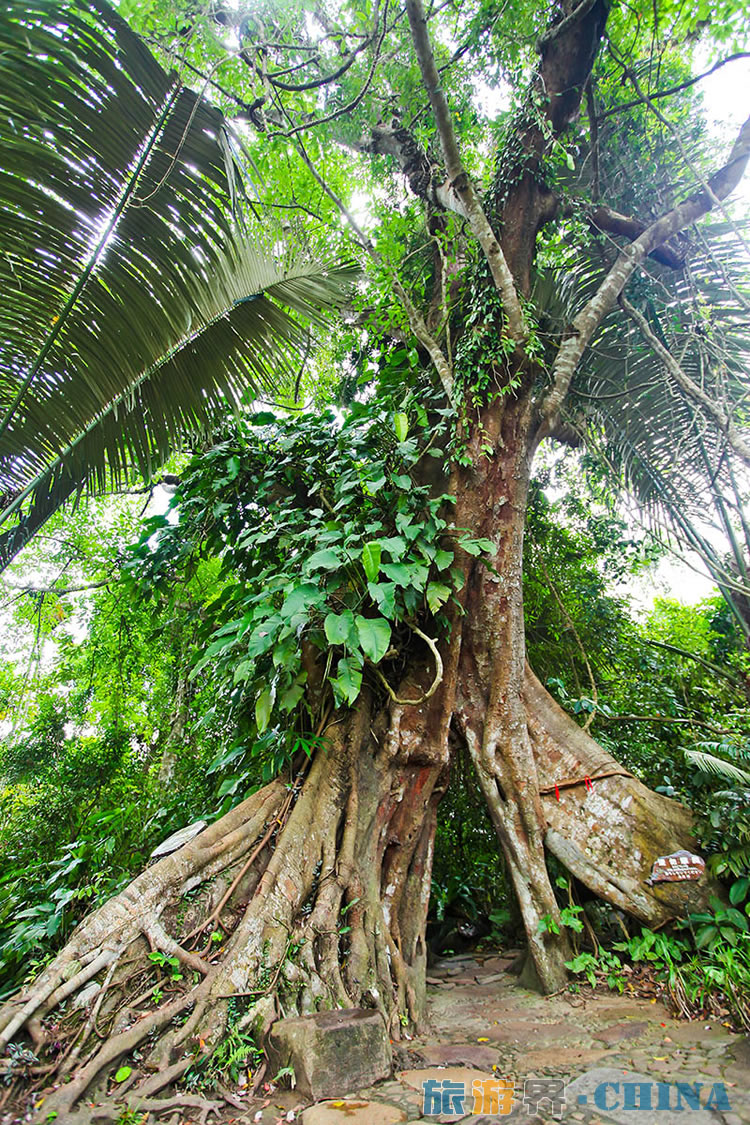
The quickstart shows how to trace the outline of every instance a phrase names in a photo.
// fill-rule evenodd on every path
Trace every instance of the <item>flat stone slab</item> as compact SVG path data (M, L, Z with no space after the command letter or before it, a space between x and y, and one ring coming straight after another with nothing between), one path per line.
M649 1022L632 1020L628 1022L619 1023L591 1033L593 1038L608 1045L612 1045L641 1036L649 1030Z
M484 959L482 963L482 968L489 972L501 971L504 967L506 963L512 963L512 959L505 956L494 955Z
M591 1033L585 1029L565 1021L546 1024L531 1019L515 1019L503 1020L487 1028L486 1036L493 1041L506 1044L523 1043L529 1047L544 1046L568 1038L574 1041L589 1037Z
M604 1021L613 1020L620 1021L627 1018L634 1018L651 1021L664 1022L671 1026L675 1024L674 1018L665 1006L659 1001L653 1003L648 1000L635 998L623 998L613 1003L606 994L600 998L596 996L586 999L584 1009L586 1017Z
M609 1053L604 1049L589 1049L558 1047L551 1047L546 1049L532 1050L524 1054L521 1060L527 1072L535 1072L543 1070L563 1070L568 1074L599 1061Z
M507 958L491 958L484 962L482 968L487 972L491 974L491 977L483 977L485 981L505 978L505 974L509 973L515 963L515 959Z
M723 1119L719 1112L695 1107L684 1093L681 1101L678 1095L678 1085L657 1082L653 1076L617 1068L604 1068L592 1069L567 1085L565 1120L571 1119L571 1115L584 1109L597 1111L619 1125L628 1125L635 1120L634 1113L648 1125L655 1120L661 1125L718 1125ZM704 1106L711 1087L703 1087L699 1103ZM692 1089L685 1084L685 1091Z
M480 1070L490 1070L498 1061L498 1050L483 1045L467 1044L438 1044L420 1048L419 1052L425 1059L429 1063L436 1066L463 1066L474 1067Z
M352 1100L333 1100L326 1102L322 1102L305 1110L301 1118L302 1125L344 1125L345 1121L349 1125L395 1125L406 1121L407 1115L405 1111L396 1106L380 1102Z
M715 1022L710 1023L705 1020L684 1021L669 1031L670 1037L677 1043L714 1044L728 1042L737 1038L727 1029Z
M747 1067L750 1076L750 1036L747 1036L731 1044L730 1053L734 1058L738 1066L742 1066Z
M330 1011L277 1021L272 1025L266 1045L272 1074L287 1066L294 1068L297 1091L303 1099L318 1101L334 1099L344 1091L369 1087L379 1080L390 1076L392 1065L391 1045L381 1016L376 1011L356 1008Z
M460 1083L464 1084L467 1096L465 1106L467 1112L455 1115L446 1114L438 1116L430 1116L425 1119L440 1122L454 1122L462 1120L467 1117L473 1108L472 1085L475 1081L491 1079L493 1075L464 1067L437 1067L404 1071L399 1074L399 1079L405 1084L422 1093L423 1083L431 1080L441 1083L447 1081Z

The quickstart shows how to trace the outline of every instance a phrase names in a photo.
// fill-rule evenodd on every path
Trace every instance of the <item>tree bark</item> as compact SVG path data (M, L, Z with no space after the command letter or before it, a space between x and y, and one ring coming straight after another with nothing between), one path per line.
M496 544L496 552L489 565L474 561L467 575L455 716L455 724L469 751L501 845L520 906L530 950L541 985L548 992L563 987L567 974L565 963L571 953L547 870L544 849L546 826L523 695L525 667L522 572L524 526L533 446L533 411L529 395L517 399L507 396L485 414L469 444L471 468L464 470L458 487L457 522Z
M523 693L547 828L545 842L549 851L595 894L650 926L659 925L690 912L709 908L709 896L720 888L706 876L699 882L646 884L655 858L682 848L693 851L696 847L691 830L692 817L687 807L647 788L586 733L557 704L527 665Z

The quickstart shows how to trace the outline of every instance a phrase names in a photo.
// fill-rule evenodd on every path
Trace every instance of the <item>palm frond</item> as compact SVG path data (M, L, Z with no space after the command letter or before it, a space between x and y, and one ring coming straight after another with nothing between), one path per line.
M236 190L231 139L220 114L162 68L120 17L101 0L7 0L0 10L0 219L3 231L0 277L4 298L0 311L0 525L16 522L0 539L0 565L64 498L83 486L103 487L135 466L147 477L183 437L211 424L252 389L282 386L307 338L307 327L344 300L356 270L351 263L314 262L286 248L272 230L240 222L233 212Z
M741 494L745 472L736 473L735 457L717 418L673 379L635 325L617 308L603 324L574 380L566 406L567 415L615 486L628 489L654 527L665 529L685 546L697 551L731 603L750 589L750 528L742 511ZM629 297L690 380L742 430L750 419L750 264L727 224L706 222L695 236L687 268L674 272L651 265L651 273L631 283ZM600 248L567 263L557 297L547 313L551 333L556 335L595 290L605 269ZM743 628L749 628L739 607L733 606ZM548 286L541 285L540 298L549 301ZM717 532L725 540L726 550L717 547ZM733 561L727 570L726 553L732 553Z
M750 784L750 773L733 764L712 754L694 749L685 749L684 753L687 762L695 766L703 772L719 777L736 781L745 784Z

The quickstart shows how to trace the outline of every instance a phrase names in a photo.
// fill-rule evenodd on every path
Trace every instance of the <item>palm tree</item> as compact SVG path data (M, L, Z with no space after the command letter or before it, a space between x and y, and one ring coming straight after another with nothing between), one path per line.
M135 467L148 479L180 441L207 427L259 386L283 386L311 324L342 300L355 271L349 262L328 266L289 247L243 207L236 145L216 109L166 73L117 13L100 0L9 0L0 13L0 133L3 155L0 183L2 226L0 338L0 568L4 567L38 528L72 494L118 482Z
M575 375L564 411L565 428L574 445L582 446L619 495L629 491L651 530L679 548L696 554L725 597L741 632L750 644L750 526L746 513L750 445L747 441L747 373L750 356L748 256L731 223L705 224L691 247L689 268L645 275L632 302L624 298L610 314ZM540 275L536 287L537 302L551 330L561 332L572 319L578 304L596 290L602 271L602 248L596 245L552 273Z

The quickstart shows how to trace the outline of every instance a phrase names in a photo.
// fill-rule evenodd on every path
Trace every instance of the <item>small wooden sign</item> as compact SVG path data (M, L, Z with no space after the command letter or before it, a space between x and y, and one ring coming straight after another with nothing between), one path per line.
M685 850L681 850L669 855L657 858L653 864L651 876L646 882L651 885L662 882L697 881L705 871L705 861L699 856Z

